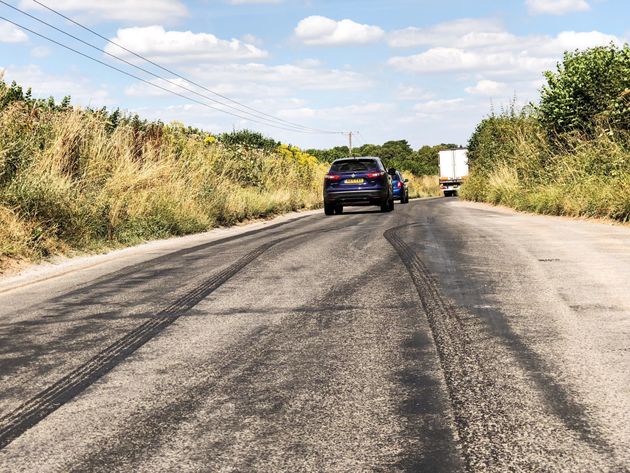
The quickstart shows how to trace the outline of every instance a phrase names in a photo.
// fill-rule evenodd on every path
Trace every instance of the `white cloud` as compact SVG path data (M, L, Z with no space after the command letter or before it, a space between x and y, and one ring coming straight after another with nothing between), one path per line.
M623 44L623 40L613 35L605 34L597 31L585 32L565 31L560 33L554 38L541 41L532 48L534 52L539 54L560 55L565 51L569 51L577 49L585 49L597 46L603 46L612 43L619 45Z
M188 12L183 2L179 0L109 0L103 1L67 0L47 0L46 4L52 8L68 13L79 14L83 20L92 22L104 20L114 20L128 23L133 22L146 24L164 22L170 23L187 16ZM43 10L41 6L29 0L20 0L20 7L24 9L32 9Z
M555 64L554 59L532 57L515 53L489 53L453 48L431 48L425 52L415 55L394 57L389 60L389 64L400 70L422 73L467 72L484 72L515 73L526 71L539 73Z
M482 33L487 36L483 39L483 44L487 44L502 39L498 34L504 34L501 23L493 19L459 19L424 28L409 27L405 29L394 31L388 34L388 44L392 47L400 48L422 46L445 46L452 45L456 42L461 46L460 42L469 35L478 35ZM468 42L473 42L471 37Z
M470 94L494 97L499 96L504 96L509 93L509 87L505 83L489 80L484 79L477 82L476 86L465 88L465 91Z
M180 78L171 78L167 81L158 79L154 79L147 81L150 83L162 88L160 88L141 82L137 82L127 87L124 92L127 96L138 97L148 97L171 96L169 91L181 94L188 92L184 88L197 91L201 94L205 93L201 90L197 90L197 88L185 80Z
M259 4L279 4L284 2L284 0L227 0L226 3L234 5L238 5Z
M306 59L301 59L295 62L296 65L301 67L308 68L315 68L319 67L323 65L323 63L320 59L310 58L304 58Z
M111 106L113 102L106 87L95 84L93 80L79 76L75 73L69 73L62 75L55 75L44 72L38 65L16 66L8 65L5 70L5 80L15 81L25 88L32 88L33 96L44 98L53 96L58 100L69 94L72 98L72 103L76 105L89 106Z
M219 94L243 101L244 99L249 104L260 97L265 97L276 98L290 95L291 91L290 89L280 84L269 84L232 80L220 82L209 82L199 79L194 82L203 83L205 87ZM148 82L158 85L160 88L152 86L146 83L138 82L131 84L124 89L125 96L134 97L161 97L174 98L169 92L170 91L191 96L197 100L203 100L203 97L191 95L186 89L195 90L201 95L209 96L214 99L220 100L220 98L202 89L199 89L185 80L178 78L169 78L168 82L164 80L154 79Z
M461 105L465 100L461 98L456 98L454 99L450 99L432 100L423 102L416 104L413 108L414 111L426 114L443 113L450 111L456 110L461 107Z
M310 16L300 21L294 31L296 37L305 44L310 45L330 46L371 43L382 39L385 35L384 31L379 27L365 24L360 24L348 19L338 21L322 16Z
M405 85L399 85L396 92L396 98L400 100L414 101L419 100L428 100L433 98L434 94L425 89L413 86Z
M246 34L241 37L241 40L245 43L260 47L264 44L263 40L252 34Z
M191 63L258 59L266 57L268 53L251 44L245 43L237 39L227 40L222 40L211 34L205 33L195 33L188 31L167 31L161 26L149 26L147 27L136 27L119 29L113 41L137 53L147 57L154 61L162 63ZM133 60L135 57L113 45L108 43L106 51Z
M530 13L533 14L542 14L561 15L572 12L581 12L590 10L590 4L585 0L526 0L526 4Z
M0 43L17 43L24 42L28 40L28 36L20 29L9 23L0 20Z
M351 120L353 124L369 123L373 123L375 115L382 116L383 113L390 112L395 109L395 105L389 103L371 102L369 103L355 104L343 106L315 109L317 108L303 107L279 110L278 114L281 118L296 121L308 119L321 119L334 124L340 123L344 124Z
M298 89L307 90L360 90L374 85L370 79L360 74L350 70L345 70L305 67L292 64L275 65L271 66L257 63L231 64L220 66L206 64L188 69L191 75L198 78L210 78L214 81L221 83L237 83L245 87L249 84L262 84L283 87L288 90Z
M538 76L545 70L552 69L561 58L564 51L606 45L611 43L622 44L622 40L615 36L595 31L589 32L564 31L553 37L544 35L516 37L506 32L493 32L492 34L505 36L506 41L497 45L493 44L481 46L482 42L472 40L484 37L484 32L471 32L454 41L455 47L437 46L417 54L406 56L393 56L388 63L398 70L420 73L444 73L448 72L465 73L474 73L484 76Z
M272 97L276 99L283 97L293 97L297 91L329 90L360 90L371 86L372 82L357 72L323 68L316 64L298 65L290 64L270 66L263 64L249 63L251 64L239 64L217 65L207 64L187 68L186 75L214 91L235 99L245 100L249 103L261 97ZM127 87L124 91L126 95L134 97L165 97L171 95L166 91L142 82L137 82ZM179 93L186 93L179 85L190 89L197 90L194 86L179 78L171 78L170 83L159 80L150 81L165 89ZM201 94L208 95L207 91L199 90Z

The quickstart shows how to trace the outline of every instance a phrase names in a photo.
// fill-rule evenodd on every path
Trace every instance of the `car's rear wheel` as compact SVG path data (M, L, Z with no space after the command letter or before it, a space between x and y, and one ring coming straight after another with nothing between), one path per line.
M337 204L334 208L334 213L338 215L339 215L343 213L343 206L341 204Z
M331 204L326 204L325 203L324 208L325 215L334 215L335 210L335 206Z
M388 212L389 208L389 202L387 201L380 205L380 208L381 212Z
M390 212L394 210L394 200L392 197L392 199L388 201L387 206L387 211Z

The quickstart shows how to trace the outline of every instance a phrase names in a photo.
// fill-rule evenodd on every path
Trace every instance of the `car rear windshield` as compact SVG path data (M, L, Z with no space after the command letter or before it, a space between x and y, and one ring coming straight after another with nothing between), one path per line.
M331 171L334 172L344 173L347 172L361 172L377 170L379 169L377 162L373 160L349 160L347 161L341 161L333 163L331 167Z

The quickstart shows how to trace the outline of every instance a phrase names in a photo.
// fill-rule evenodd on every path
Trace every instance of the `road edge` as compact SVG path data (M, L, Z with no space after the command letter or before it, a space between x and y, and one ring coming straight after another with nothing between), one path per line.
M146 255L149 259L154 256L153 252L164 251L174 251L231 237L239 236L264 229L271 228L321 213L320 209L291 212L266 220L260 220L232 226L214 228L205 232L176 237L148 241L135 245L117 249L105 250L96 254L60 255L46 261L29 263L14 273L0 274L0 295L75 273L93 268L120 260L137 258ZM129 263L136 264L137 260Z

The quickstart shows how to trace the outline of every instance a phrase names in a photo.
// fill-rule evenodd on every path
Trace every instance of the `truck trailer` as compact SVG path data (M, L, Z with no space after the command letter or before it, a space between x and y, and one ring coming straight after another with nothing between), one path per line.
M446 197L457 195L459 188L468 174L468 166L467 149L462 148L439 151L439 180L440 188Z

